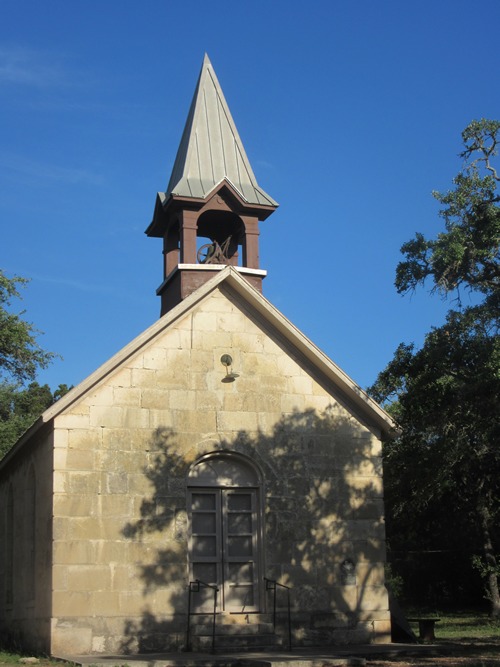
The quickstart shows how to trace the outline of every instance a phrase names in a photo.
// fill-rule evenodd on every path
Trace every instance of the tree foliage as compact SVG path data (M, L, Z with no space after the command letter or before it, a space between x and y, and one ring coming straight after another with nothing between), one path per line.
M399 293L405 293L424 283L427 278L431 278L435 289L445 294L464 287L494 301L498 305L498 295L500 288L500 216L498 184L500 178L492 161L498 153L500 121L482 120L471 122L462 134L464 146L461 156L464 160L464 166L454 180L455 188L445 193L433 192L434 197L445 207L439 212L445 223L445 231L438 234L436 239L429 240L419 233L413 239L402 246L401 250L406 259L398 265L396 273L396 287Z
M9 450L19 437L47 407L69 390L65 385L60 385L56 391L52 392L48 385L40 385L34 381L38 370L47 367L56 355L44 350L36 340L40 332L24 319L25 312L21 311L17 313L12 311L12 301L21 298L20 289L26 286L27 280L18 276L9 279L0 268L0 458Z
M8 378L21 383L35 378L38 369L47 367L54 357L53 353L44 351L35 339L39 333L32 324L23 319L25 312L15 313L10 311L12 300L21 298L19 288L25 286L28 281L18 276L9 279L0 268L0 378Z
M420 234L401 248L405 258L396 269L396 288L401 294L413 290L430 278L433 291L458 296L458 308L449 311L444 325L428 332L421 350L410 344L401 344L389 364L370 391L375 398L390 405L390 410L401 426L401 436L385 446L386 492L390 526L396 542L436 548L460 542L483 574L493 615L500 615L500 599L498 586L500 535L497 527L500 515L500 358L499 314L500 296L500 215L498 187L499 178L493 161L496 156L500 122L482 120L473 122L462 132L464 166L454 181L455 188L444 194L433 194L444 205L440 213L446 229L430 241ZM474 304L463 308L460 295L462 288L474 293Z
M36 382L29 383L26 388L7 382L1 382L0 387L0 459L6 454L20 437L46 409L65 394L70 389L65 385L60 385L54 393L47 384L41 385Z

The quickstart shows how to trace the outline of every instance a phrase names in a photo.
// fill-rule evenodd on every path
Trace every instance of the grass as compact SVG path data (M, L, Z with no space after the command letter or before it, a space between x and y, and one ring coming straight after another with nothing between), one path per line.
M448 616L443 619L443 630L447 638L452 639L493 639L491 638L500 639L500 620L493 620L485 614L481 617L476 616L472 617L464 615L458 615Z
M486 613L437 613L435 614L421 614L420 617L440 618L440 620L435 626L435 633L437 641L443 640L460 642L477 641L500 641L500 619L494 620L489 617ZM418 623L410 623L412 628L418 636ZM419 615L408 614L409 617L419 617Z
M19 664L22 657L22 655L8 651L0 650L0 664L8 664L10 665Z
M491 619L486 613L471 612L455 613L435 613L417 613L407 614L411 618L440 618L435 627L435 647L430 647L431 654L417 657L403 656L392 659L388 658L368 663L369 667L500 667L500 619L496 620ZM418 623L412 622L410 624L418 638L419 632Z
M0 648L0 666L2 667L6 665L8 666L19 665L23 665L22 660L25 656L24 654L10 651L4 650ZM53 660L49 658L42 656L38 657L39 662L35 663L40 667L51 667L56 665L56 664L60 667L62 663ZM31 667L29 664L25 667Z

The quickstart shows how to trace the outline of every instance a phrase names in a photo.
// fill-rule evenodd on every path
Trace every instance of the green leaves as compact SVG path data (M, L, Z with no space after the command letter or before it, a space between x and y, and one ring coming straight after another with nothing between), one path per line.
M464 287L487 298L500 287L500 215L498 185L500 178L492 161L497 155L497 145L500 122L484 120L474 121L463 131L465 149L461 154L465 161L462 170L453 180L454 188L446 193L433 192L433 196L445 207L439 212L445 223L445 231L439 234L435 240L427 240L421 233L401 247L401 251L406 259L397 266L395 283L398 293L404 293L413 290L430 278L434 284L433 289L445 295Z
M473 120L462 133L462 138L465 148L460 157L467 159L472 155L479 155L476 159L477 162L483 163L485 168L492 172L493 175L496 176L495 170L491 167L491 158L497 156L498 135L500 130L500 121L494 120L483 119L479 120Z
M23 319L24 311L12 312L12 301L21 298L19 288L25 287L28 281L16 275L9 279L0 268L0 458L8 451L26 429L40 416L42 412L69 389L62 384L53 395L48 385L41 386L34 381L24 388L25 383L34 379L38 370L49 365L55 355L42 349L36 340L39 333L32 324Z
M399 293L406 293L431 280L433 289L445 296L454 293L460 306L460 291L465 288L475 295L476 305L449 311L444 325L428 332L421 350L404 343L398 347L392 360L369 391L379 401L386 403L401 428L400 437L384 446L384 462L388 528L392 543L401 549L424 544L431 549L456 542L456 523L451 518L460 518L460 541L472 551L482 549L490 568L487 584L493 612L500 614L500 604L493 528L500 517L500 199L498 192L499 178L495 167L500 121L481 120L471 123L462 133L464 166L453 182L454 188L445 193L432 193L443 206L440 214L445 226L432 240L419 233L400 248L405 259L397 265L395 285Z
M69 390L66 385L60 385L54 393L48 385L40 385L36 382L32 382L25 388L21 388L14 383L0 382L0 459L13 446L18 439L36 420L42 413Z
M37 342L36 338L39 333L32 324L23 320L24 311L13 313L9 309L14 298L21 299L18 286L24 287L27 283L25 279L15 276L9 280L0 268L0 377L8 378L21 383L28 380L33 380L38 369L47 367L54 357L53 353L44 351Z

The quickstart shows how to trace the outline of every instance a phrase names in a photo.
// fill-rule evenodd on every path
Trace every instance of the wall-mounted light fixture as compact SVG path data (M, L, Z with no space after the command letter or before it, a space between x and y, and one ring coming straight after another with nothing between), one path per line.
M232 364L233 362L232 357L228 354L222 355L220 360L222 364L226 369L226 374L221 381L226 383L233 382L240 375L232 370Z
M350 558L346 558L340 565L341 577L341 581L342 585L352 585L356 584L355 563Z

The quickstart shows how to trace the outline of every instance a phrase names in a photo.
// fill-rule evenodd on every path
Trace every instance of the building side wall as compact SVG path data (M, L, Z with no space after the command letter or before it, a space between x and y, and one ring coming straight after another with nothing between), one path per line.
M21 646L36 653L50 653L51 579L52 541L51 527L52 513L52 438L51 433L41 436L13 458L0 473L0 636L6 645ZM9 501L9 488L12 492Z
M54 523L52 655L181 649L186 629L188 535L186 497L186 481L189 468L202 454L218 451L238 452L252 459L263 472L263 573L292 587L296 641L373 640L388 637L389 620L382 568L385 561L380 436L361 424L301 358L294 358L286 343L221 291L216 291L184 318L170 327L78 403L54 420ZM230 353L238 379L224 383L226 371L219 358Z

